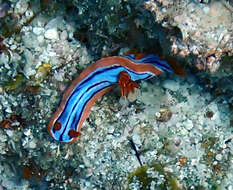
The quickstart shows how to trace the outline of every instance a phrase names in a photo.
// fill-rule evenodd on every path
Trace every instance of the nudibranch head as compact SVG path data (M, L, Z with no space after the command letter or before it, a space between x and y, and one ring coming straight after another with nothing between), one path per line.
M74 129L72 129L66 130L66 126L60 122L58 121L53 122L52 119L49 124L49 126L48 130L50 135L56 140L61 142L65 142L70 143L76 141L81 135L82 134Z

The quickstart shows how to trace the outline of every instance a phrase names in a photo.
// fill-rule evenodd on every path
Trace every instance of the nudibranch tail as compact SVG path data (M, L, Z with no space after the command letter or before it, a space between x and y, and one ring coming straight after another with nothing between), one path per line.
M48 130L50 135L56 140L63 142L74 142L81 136L81 127L83 123L89 115L91 108L98 98L102 96L107 92L119 84L121 88L121 94L123 97L128 96L129 92L134 92L134 89L139 87L135 81L147 79L160 74L165 71L168 72L173 72L172 67L165 61L161 60L158 56L151 54L145 57L140 57L140 59L136 59L131 53L130 55L109 57L101 59L89 66L74 80L66 91L59 107L49 122L49 126Z
M149 54L146 56L139 59L136 59L134 54L127 54L129 55L125 55L123 56L137 63L153 64L156 67L162 71L169 72L173 72L173 69L167 61L162 60L157 56L153 54Z

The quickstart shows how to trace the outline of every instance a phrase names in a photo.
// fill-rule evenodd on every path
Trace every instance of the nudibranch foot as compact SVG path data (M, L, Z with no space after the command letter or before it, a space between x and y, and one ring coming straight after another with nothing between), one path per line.
M134 92L136 91L133 89L138 88L139 88L139 86L136 82L131 80L130 75L125 71L121 71L123 72L120 72L118 79L118 85L120 86L121 92L121 96L122 98L126 97L127 98L129 94L129 92L135 93Z

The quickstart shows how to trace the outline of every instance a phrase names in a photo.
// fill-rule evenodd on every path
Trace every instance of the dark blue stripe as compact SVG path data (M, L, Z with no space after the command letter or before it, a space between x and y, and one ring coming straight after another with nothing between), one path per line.
M89 81L98 74L105 72L109 70L121 67L120 65L118 66L110 67L102 69L102 67L100 71L94 72L94 74L90 73L93 75L89 76L88 76L77 85L80 86L84 83L87 83ZM74 94L73 93L77 92L75 91L79 89L78 88L74 90L69 97L70 97Z

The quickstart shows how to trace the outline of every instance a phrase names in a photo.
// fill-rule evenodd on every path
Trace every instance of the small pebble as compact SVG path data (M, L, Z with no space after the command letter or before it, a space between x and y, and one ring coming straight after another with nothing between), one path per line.
M217 154L216 156L216 160L221 161L222 159L222 155L221 154Z
M187 130L191 130L193 128L193 124L191 120L188 120L184 122L184 124Z
M31 130L29 129L25 131L24 130L24 135L29 136L31 135Z
M170 120L171 116L172 116L172 112L168 109L161 109L160 111L155 113L156 119L157 121L161 121L161 122Z
M12 50L14 50L18 47L14 44L10 46L11 51Z
M99 118L98 117L95 121L95 124L98 126L100 126L102 122L103 121Z
M44 37L45 35L45 38L50 39L58 39L59 38L58 33L56 28L50 28L52 29L47 29L49 30L45 31Z
M12 137L14 133L12 130L7 130L6 132L9 137Z
M9 107L6 108L8 109L4 110L8 113L12 113L12 109Z
M28 10L25 12L25 16L28 17L32 17L33 15L33 11L32 10Z
M214 114L212 111L207 111L205 115L207 118L212 118Z
M39 35L44 32L44 28L40 27L34 27L33 29L33 33L36 33L34 34Z
M32 149L36 148L36 143L34 141L30 141L28 145L30 149Z
M180 157L179 160L179 162L178 162L180 166L185 166L187 162L187 158L185 157Z
M108 131L108 133L112 133L110 134L114 133L115 128L113 126L109 126Z

